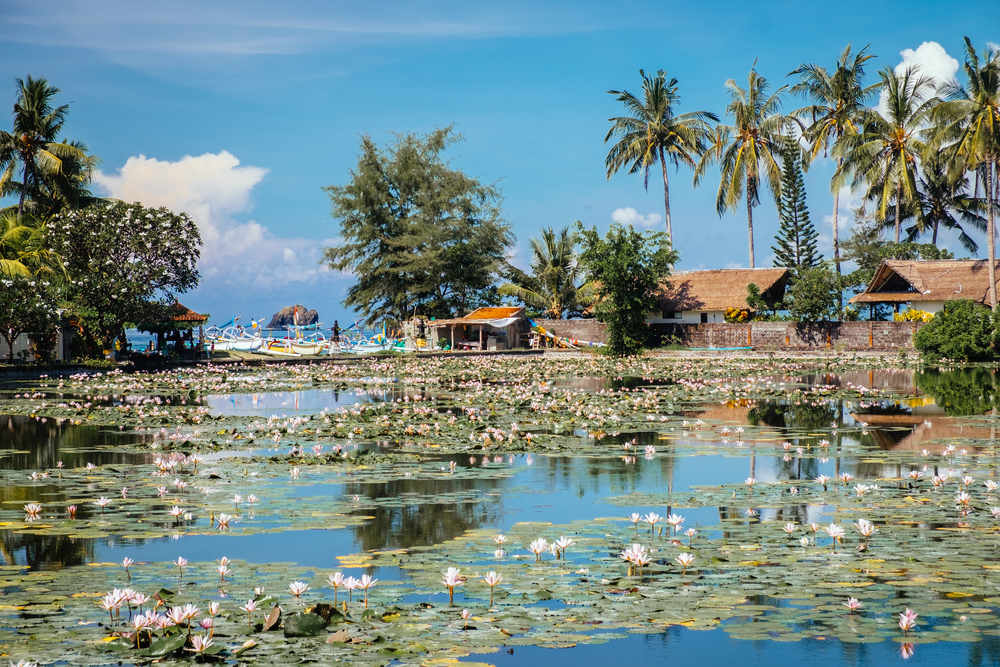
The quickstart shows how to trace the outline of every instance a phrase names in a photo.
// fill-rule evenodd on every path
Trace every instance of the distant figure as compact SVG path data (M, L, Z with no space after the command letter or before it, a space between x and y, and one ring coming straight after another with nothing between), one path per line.
M339 324L336 319L332 328L332 337L333 341L339 343L340 341L340 329Z
M417 328L417 338L425 338L425 323L423 319L418 319Z

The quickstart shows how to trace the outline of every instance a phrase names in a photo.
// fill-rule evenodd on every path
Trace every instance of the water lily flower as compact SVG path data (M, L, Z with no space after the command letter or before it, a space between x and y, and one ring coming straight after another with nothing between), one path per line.
M962 491L955 496L956 503L962 505L963 507L967 507L972 499L972 496L964 491Z
M202 654L213 644L213 640L210 638L197 635L191 638L192 647L184 649L198 654Z
M77 510L78 509L76 505L68 505L67 510L71 519L75 519Z
M441 583L445 585L449 590L449 604L453 604L453 597L454 587L464 585L465 579L460 573L460 568L450 567L442 573L444 577Z
M492 539L496 544L501 546L507 542L506 536L502 534L498 534Z
M490 601L490 608L493 608L494 592L494 587L502 582L502 576L492 570L482 577L490 588L490 592L491 596Z
M229 528L229 524L235 517L231 515L224 513L220 513L217 519L218 525L219 530L223 530Z
M106 497L101 496L98 500L92 501L101 508L103 514L104 510L112 501Z
M172 563L179 568L182 578L183 574L183 567L187 565L189 561L183 557L179 557Z
M257 602L251 598L242 608L248 612L248 624L252 629L252 614L257 608Z
M334 589L335 596L334 603L334 607L337 603L337 598L338 588L344 584L345 580L344 576L339 572L335 572L335 573L328 575L327 581Z
M638 533L637 524L642 518L639 513L632 513L628 518L628 520L632 521L635 527L637 535Z
M794 533L796 529L796 524L791 522L787 522L783 527L783 531L790 535Z
M685 521L684 517L677 514L672 513L666 517L666 522L672 526L673 535L675 535L681 524Z
M555 541L554 545L557 549L561 550L564 558L565 558L565 551L567 547L572 545L575 541L570 538L566 537L560 537Z
M348 590L349 596L349 602L353 601L352 600L352 595L353 591L359 587L360 581L352 576L350 576L344 579L344 587Z
M239 494L235 494L232 499L233 504L238 510L238 507L239 503L243 501L243 497Z
M857 599L852 597L848 597L847 601L842 604L849 609L852 613L858 610L862 607L862 603Z
M290 476L294 479L298 479L300 476L301 472L299 468L297 467L293 467L290 471Z
M367 574L363 574L359 581L358 587L365 591L365 598L364 605L367 610L368 607L368 590L378 582L378 579Z
M231 572L230 568L226 564L221 564L216 568L220 575L220 581L223 582L225 581L225 576Z
M249 494L247 497L247 501L250 506L252 507L254 503L258 502L259 498L253 494Z
M682 553L673 560L683 567L682 573L686 575L686 568L690 566L695 561L695 557L691 554L687 552Z
M915 621L918 616L919 615L908 608L902 613L900 613L899 624L900 629L901 629L905 635L907 632L915 627Z
M125 557L121 563L121 564L126 571L127 577L130 582L129 567L134 563L133 559L129 557Z
M815 481L823 486L824 491L828 490L827 489L827 484L831 478L826 475L820 475L814 479Z
M644 521L648 522L651 527L651 536L653 535L654 527L656 522L657 522L662 518L657 513L651 512L643 517Z
M295 581L288 585L289 590L295 597L299 597L299 596L307 591L311 587L303 582L299 581Z
M30 520L37 519L39 515L43 508L40 504L33 503L29 503L24 506L24 510L27 514Z
M544 538L540 538L531 542L528 549L536 556L536 560L540 560L543 553L548 550L549 546L547 542Z
M834 551L836 550L837 542L846 535L843 527L835 523L832 523L824 529L831 538L832 538Z
M865 539L865 544L867 545L869 539L874 533L878 532L876 527L872 522L862 518L860 519L854 524L858 531Z
M176 519L174 520L179 520L180 516L185 512L178 506L173 506L168 513Z

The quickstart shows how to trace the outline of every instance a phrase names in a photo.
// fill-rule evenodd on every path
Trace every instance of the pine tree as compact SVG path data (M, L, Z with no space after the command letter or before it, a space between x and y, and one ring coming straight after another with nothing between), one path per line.
M810 221L805 199L805 191L799 154L790 151L784 155L781 198L779 204L780 226L779 234L775 236L776 246L771 246L775 255L774 266L794 268L816 266L822 257L815 252L818 235Z

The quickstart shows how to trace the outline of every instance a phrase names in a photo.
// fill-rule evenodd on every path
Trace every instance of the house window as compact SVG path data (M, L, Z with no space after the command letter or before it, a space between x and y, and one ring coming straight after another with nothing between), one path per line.
M684 313L680 312L664 310L662 313L662 319L682 319Z
M708 313L701 313L700 315L700 319L701 323L708 323Z

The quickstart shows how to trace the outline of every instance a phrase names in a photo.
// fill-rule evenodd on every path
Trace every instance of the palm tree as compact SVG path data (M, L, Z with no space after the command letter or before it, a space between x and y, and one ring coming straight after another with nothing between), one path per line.
M790 143L781 133L790 120L778 112L787 86L783 86L768 96L769 83L755 71L755 63L748 76L748 87L744 90L731 79L726 83L731 99L726 113L733 118L734 125L718 125L710 149L703 154L694 175L694 185L698 186L708 165L717 160L720 164L720 180L716 205L720 217L728 210L736 210L745 196L748 219L749 251L750 269L755 267L752 208L759 203L759 194L762 176L777 204L781 190L781 168L777 160L783 151L792 148Z
M899 243L902 217L901 210L906 203L915 203L918 198L917 179L919 158L927 146L918 138L930 120L930 113L939 100L934 94L934 86L929 78L919 75L919 67L907 67L900 75L887 67L880 71L886 109L885 114L870 114L860 133L846 135L833 147L840 166L834 178L835 187L852 175L854 186L864 182L868 184L866 198L877 200L876 219L884 223L890 200L895 202L895 242ZM922 218L922 210L915 206L914 210L918 219Z
M18 216L12 206L0 212L0 275L9 277L20 276L28 277L44 274L56 273L60 265L58 259L46 247L44 242L45 226L36 218L30 215Z
M571 316L581 314L584 308L592 304L594 288L590 283L582 284L583 272L576 253L577 237L568 227L564 228L557 235L551 227L541 229L542 239L532 238L530 242L533 256L531 264L531 276L517 269L513 269L512 281L499 288L500 294L515 297L527 305L541 310L543 315L552 319L562 319L564 314Z
M639 70L644 82L642 100L627 91L608 90L624 105L629 115L608 119L612 124L605 138L605 144L614 137L619 138L609 152L605 162L609 179L622 168L628 166L628 174L643 172L644 185L647 189L650 170L657 162L661 165L664 189L665 223L668 242L673 246L667 162L672 162L678 169L681 162L694 169L696 159L703 153L710 133L709 121L717 122L719 117L705 110L675 115L675 107L681 102L676 78L666 79L666 71L660 70L652 77Z
M931 244L937 245L939 228L944 228L958 232L960 242L967 251L974 255L978 250L978 245L967 233L962 223L978 232L986 232L987 220L982 214L986 207L985 199L968 195L969 179L965 172L949 173L945 157L930 151L922 160L916 205L922 215L917 215L914 210L914 202L907 202L901 209L902 220L914 219L914 224L906 229L906 240L913 243L921 235L928 232L932 234ZM889 209L883 227L895 227L894 209Z
M997 170L1000 165L1000 51L988 45L981 59L966 36L966 58L962 68L968 81L967 86L947 86L942 90L947 100L934 109L933 116L940 128L934 141L934 147L949 141L948 153L953 159L954 165L963 171L975 171L977 190L980 180L985 184L987 216L987 240L989 260L990 304L994 311L997 307L996 279L995 218L994 208L996 195Z
M867 53L868 45L852 56L851 45L847 44L837 61L835 70L831 73L816 64L802 64L788 75L799 75L799 82L791 88L790 92L811 100L812 104L794 111L791 115L809 123L803 134L809 146L809 158L811 162L819 156L821 149L825 158L830 144L836 145L844 136L858 133L864 122L873 112L867 105L881 88L882 82L864 87L865 62L876 56ZM839 184L830 182L834 198L833 211L833 250L837 273L842 274L839 247ZM843 158L837 158L837 166L839 170Z
M15 79L18 89L18 98L14 106L13 132L0 131L0 195L19 194L18 215L23 215L25 200L36 191L43 176L57 174L61 171L64 159L72 157L85 162L87 158L76 145L64 142L56 142L56 137L63 125L69 106L53 107L53 99L61 90L50 85L44 77L37 79L28 74L27 80ZM18 167L21 171L19 182L15 177Z

